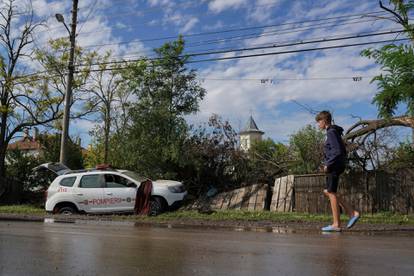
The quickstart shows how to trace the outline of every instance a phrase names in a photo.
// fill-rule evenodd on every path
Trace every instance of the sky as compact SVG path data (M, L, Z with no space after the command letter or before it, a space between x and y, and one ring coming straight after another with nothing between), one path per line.
M76 45L102 53L111 50L115 59L131 59L153 55L152 49L182 34L186 42L185 53L196 53L221 49L239 49L261 46L279 46L272 48L195 57L194 60L275 52L403 38L403 35L392 34L336 41L284 46L280 45L395 30L399 30L400 26L383 18L387 14L366 14L381 11L377 0L204 0L197 1L178 0L80 0ZM200 112L187 116L189 124L199 124L207 121L212 114L217 114L229 121L237 131L241 130L251 114L266 136L278 142L286 143L291 135L308 124L314 124L314 116L310 111L330 110L334 115L334 122L346 128L361 119L374 119L378 116L376 106L371 103L377 89L376 84L369 81L381 70L373 61L359 54L366 47L380 47L383 43L345 48L251 57L218 61L210 61L187 64L188 68L196 69L200 84L208 91L200 106ZM43 48L49 39L67 36L67 31L54 17L55 12L65 15L66 22L70 22L71 1L32 0L36 18L45 20L45 25L36 32L36 45ZM85 120L71 123L70 136L80 136L84 147L91 141L88 132L93 126L93 122Z

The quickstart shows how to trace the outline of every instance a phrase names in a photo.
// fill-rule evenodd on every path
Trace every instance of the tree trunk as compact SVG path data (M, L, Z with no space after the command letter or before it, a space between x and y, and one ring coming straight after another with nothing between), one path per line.
M6 169L5 166L6 151L4 146L2 145L0 148L0 180L2 180L4 179L6 175L5 170ZM4 183L0 183L0 185L1 187L1 184L5 184Z
M359 137L370 134L374 132L379 129L387 127L396 126L403 126L413 128L414 132L414 117L408 116L402 116L400 117L396 117L388 119L368 120L362 120L358 122L349 128L344 136L344 140L350 140L352 141Z
M4 179L6 175L5 168L5 161L7 146L8 146L6 142L6 136L7 116L8 116L7 112L3 112L1 117L0 126L0 180ZM3 103L2 106L4 106ZM2 183L0 183L0 184L4 184Z

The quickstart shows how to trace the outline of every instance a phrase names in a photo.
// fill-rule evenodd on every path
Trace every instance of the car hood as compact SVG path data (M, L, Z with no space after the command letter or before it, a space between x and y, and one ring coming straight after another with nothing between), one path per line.
M178 181L170 180L164 180L160 179L162 180L151 181L153 182L153 184L165 186L175 186L182 185L182 183Z

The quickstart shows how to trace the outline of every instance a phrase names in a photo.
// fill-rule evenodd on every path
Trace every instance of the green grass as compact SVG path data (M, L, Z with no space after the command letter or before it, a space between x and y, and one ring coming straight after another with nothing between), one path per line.
M298 213L293 212L289 213L280 213L265 211L259 212L235 210L229 210L227 211L218 211L210 215L205 214L201 214L196 211L181 211L162 214L155 219L160 220L191 219L218 221L222 220L227 221L263 221L286 222L327 222L331 221L331 215ZM410 215L394 214L386 212L373 214L362 214L360 222L374 224L406 224L414 225L414 215ZM342 221L347 221L348 217L344 215L340 217Z
M331 221L331 215L298 213L293 212L289 213L279 213L267 211L258 212L256 211L230 210L226 211L218 211L209 215L200 213L196 211L184 211L168 212L156 217L146 217L131 215L114 215L109 217L115 220L147 221L152 222L164 222L180 220L228 221L247 221L269 221L282 223L297 222L327 222ZM409 215L395 214L388 212L381 212L383 213L371 214L362 214L360 221L361 223L378 224L414 225L414 214ZM45 209L27 205L12 205L10 206L0 206L0 214L13 214L36 215L42 215L46 214ZM345 222L349 219L345 215L340 218Z
M209 215L200 213L196 211L181 211L165 213L156 217L133 217L129 216L128 217L122 216L117 219L124 219L141 220L157 222L165 222L177 220L194 220L217 221L236 221L240 222L245 221L267 221L283 223L296 222L330 222L332 219L330 215L320 214L313 214L290 212L292 213L280 213L265 211L260 212L254 211L230 210L218 211ZM414 225L414 215L393 214L388 212L382 212L384 213L370 214L362 214L360 221L361 223L376 224L387 224L410 225ZM341 219L344 223L348 221L348 217L343 215L342 214Z
M6 205L4 206L0 206L0 213L7 214L16 214L35 215L39 215L46 214L44 208L35 207L30 205Z

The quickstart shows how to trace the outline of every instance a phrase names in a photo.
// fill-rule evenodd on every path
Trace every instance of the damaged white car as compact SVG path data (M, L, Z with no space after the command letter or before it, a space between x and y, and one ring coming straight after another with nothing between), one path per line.
M131 171L106 168L73 171L59 163L46 163L34 169L36 170L49 169L58 175L50 185L47 191L45 208L47 212L63 214L86 213L100 213L133 212L138 188L147 178L140 177L135 173ZM157 215L165 211L177 208L182 202L187 194L184 185L180 182L169 180L152 181L152 187L150 201L150 215Z

